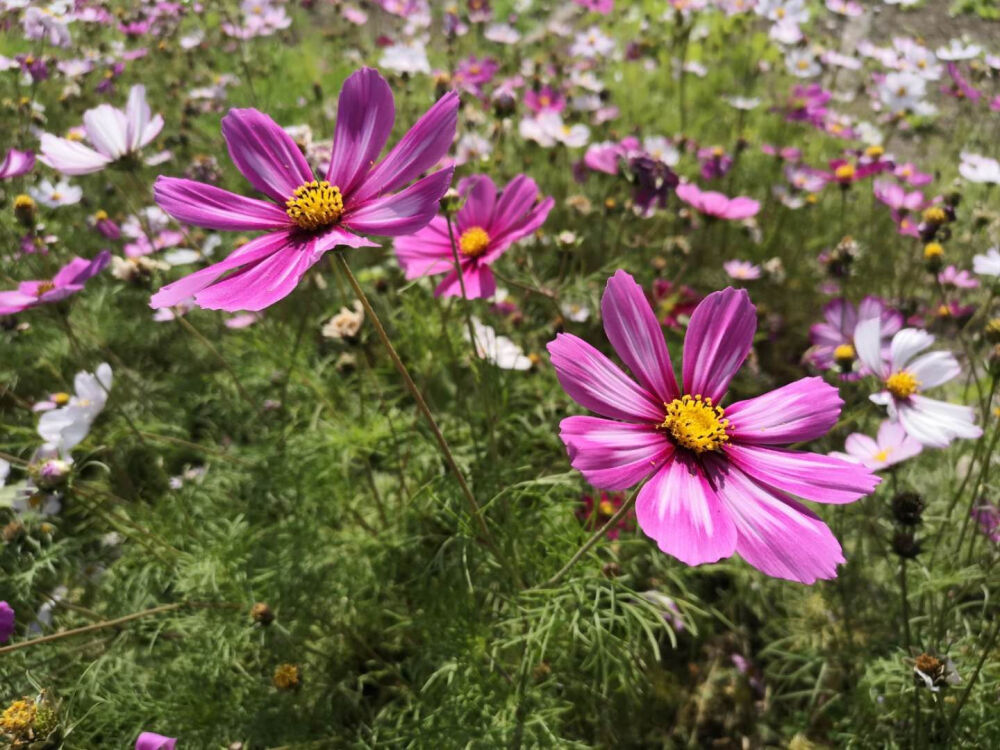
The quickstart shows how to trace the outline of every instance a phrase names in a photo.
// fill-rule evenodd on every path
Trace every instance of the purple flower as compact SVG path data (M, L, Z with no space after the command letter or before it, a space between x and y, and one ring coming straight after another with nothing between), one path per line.
M0 315L14 314L42 304L47 304L60 301L83 289L86 282L102 270L109 263L111 255L109 251L103 250L91 261L76 256L67 264L50 280L33 280L21 282L15 291L0 291Z
M137 739L135 745L135 750L175 750L177 739L168 737L152 732L142 732Z
M710 180L720 178L729 172L733 164L733 158L729 155L720 147L702 148L696 153L700 163L700 174L704 180Z
M268 116L254 109L232 109L221 124L232 160L250 183L274 202L250 198L191 180L160 176L153 187L156 201L165 211L179 221L211 229L267 232L237 249L228 258L160 289L150 300L153 308L170 307L192 296L199 307L231 311L264 309L288 295L307 271L326 252L338 246L359 247L377 246L361 234L401 236L423 228L434 216L451 180L452 168L441 169L421 179L399 193L394 192L436 164L445 155L454 137L459 99L453 91L440 98L379 163L375 163L392 130L395 116L394 96L379 72L366 67L348 77L341 92L330 163L324 178L318 181L293 139Z
M10 149L0 166L0 180L14 178L25 174L31 171L34 167L35 159L33 152L29 151L19 151L15 149Z
M797 502L793 496L821 503L848 504L869 493L881 480L863 466L831 457L775 447L820 438L836 423L843 403L836 389L817 378L804 378L763 395L721 407L728 385L750 352L758 319L746 291L729 288L708 295L693 313L684 341L682 383L678 385L662 331L641 289L630 275L621 270L609 279L602 303L605 332L616 352L637 379L633 380L593 346L570 334L560 334L548 347L559 381L571 398L603 417L571 416L559 425L573 466L594 486L617 492L649 478L638 494L636 509L640 529L656 540L661 550L690 565L714 562L737 553L765 574L806 583L836 576L836 566L844 561L839 543L822 520Z
M875 297L870 296L864 298L857 307L839 298L832 300L823 307L824 322L815 324L809 329L813 345L805 357L808 362L822 369L831 369L838 363L843 370L850 369L843 365L853 363L856 358L855 343L855 330L860 322L872 318L881 319L882 345L885 354L892 336L903 326L903 316ZM866 374L870 371L862 367L858 374Z
M524 175L517 176L500 192L488 175L474 175L460 181L458 190L467 200L455 216L453 230L466 296L471 299L492 296L496 288L495 278L489 267L513 244L534 232L544 223L555 201L550 196L538 202L539 192L536 182ZM425 227L413 235L396 238L395 245L397 257L408 279L444 273L448 273L435 291L436 296L460 296L462 291L455 268L451 241L445 216L437 216Z
M0 601L0 644L5 643L9 640L15 629L15 610L5 601Z
M164 124L161 115L153 116L146 100L144 85L132 86L125 111L103 104L84 113L83 118L86 135L93 148L76 141L57 137L45 132L40 137L42 155L40 161L65 175L78 175L96 172L121 159L135 156L141 148L147 145L158 135Z

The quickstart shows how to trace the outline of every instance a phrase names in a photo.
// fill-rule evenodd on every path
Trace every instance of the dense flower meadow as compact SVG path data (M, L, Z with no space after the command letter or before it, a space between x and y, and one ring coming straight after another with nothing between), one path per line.
M1000 459L1000 12L986 0L43 0L0 0L0 745L12 748L819 748L1000 747Z

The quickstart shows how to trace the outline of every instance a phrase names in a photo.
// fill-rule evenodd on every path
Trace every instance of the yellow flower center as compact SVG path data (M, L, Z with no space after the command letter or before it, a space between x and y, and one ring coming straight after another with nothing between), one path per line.
M925 259L938 259L943 255L944 251L943 246L935 242L927 244L924 248L924 255Z
M104 221L109 219L109 216L107 212L103 210L98 210L94 215L94 221Z
M487 232L480 227L472 227L461 234L459 241L459 246L462 254L472 258L480 257L488 248L490 242L490 238Z
M837 167L834 174L838 180L849 180L854 177L856 171L854 166L850 164L844 164Z
M930 207L923 212L923 218L925 222L932 224L943 224L947 219L947 215L943 209L936 207Z
M285 663L278 666L275 670L272 679L274 686L283 690L287 690L295 687L301 682L301 673L299 667L294 664Z
M876 158L881 157L885 153L883 147L877 145L873 145L868 147L865 152L868 157L872 158Z
M65 405L69 403L71 396L67 393L63 392L59 392L52 395L52 401L59 406Z
M343 199L339 188L326 181L313 180L302 185L295 189L293 196L286 201L286 214L301 228L307 230L316 230L335 224L340 218L343 212Z
M704 398L700 395L686 395L666 405L666 416L660 427L668 432L678 444L699 454L708 451L718 450L729 438L727 431L729 420L725 419L722 407L713 405L711 398Z
M37 707L33 701L25 699L15 701L5 710L0 718L0 729L6 734L19 738L27 734L34 724L37 714Z
M886 382L886 388L896 399L905 399L917 392L919 383L912 373L905 371L900 371L889 376Z
M834 359L840 362L852 362L856 355L854 347L850 344L841 344L834 349Z
M36 292L36 296L39 297L43 296L46 293L53 290L55 286L54 282L50 281L42 281L38 286Z
M614 515L615 509L613 503L609 500L604 499L599 503L598 508L600 515L609 517Z
M885 462L888 458L888 450L881 450L873 456L874 460L880 462Z
M34 209L36 205L34 200L29 196L24 194L20 194L15 197L14 205L15 209L25 210Z

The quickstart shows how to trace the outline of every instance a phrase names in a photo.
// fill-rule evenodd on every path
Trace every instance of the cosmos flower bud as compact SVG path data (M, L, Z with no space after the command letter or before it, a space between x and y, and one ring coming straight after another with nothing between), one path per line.
M850 344L844 344L838 345L835 349L833 355L835 362L842 372L847 373L852 371L856 355L854 347Z
M37 212L37 206L34 200L29 196L25 194L21 194L15 197L14 206L14 214L16 219L24 226L29 228L34 226Z
M937 273L942 267L943 263L944 249L942 245L937 242L930 242L924 246L923 254L925 263L925 267L929 273Z
M274 621L275 615L267 603L263 602L257 602L252 606L250 614L254 622L263 626L268 626Z
M29 467L29 473L40 489L47 491L55 490L64 486L71 473L72 469L70 464L60 459L48 459L39 464L35 464Z
M924 507L924 502L919 494L912 492L900 492L893 496L891 505L893 518L899 523L905 526L914 526L921 523L921 518Z
M441 210L447 215L452 215L457 212L465 201L455 188L449 188L440 200Z
M921 551L921 544L916 538L914 532L908 529L901 529L895 533L892 542L892 546L895 553L900 557L904 559L915 559Z
M1000 376L1000 344L995 344L991 349L990 353L987 359L990 373L994 376Z
M285 663L276 667L272 679L272 684L280 690L293 690L300 686L301 682L301 669L297 664Z
M927 653L922 653L916 658L914 666L914 682L919 687L925 687L937 693L941 688L961 683L961 678L958 674L951 659L942 659Z
M996 344L1000 343L1000 318L993 318L988 321L984 327L984 336L989 343Z

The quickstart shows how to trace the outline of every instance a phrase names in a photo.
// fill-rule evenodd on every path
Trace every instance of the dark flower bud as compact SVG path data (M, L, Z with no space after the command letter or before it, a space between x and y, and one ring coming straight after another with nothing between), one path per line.
M29 196L25 194L21 194L15 197L14 206L14 214L19 223L26 227L30 228L34 226L37 212L37 206L34 200Z
M899 492L892 499L892 515L897 522L905 526L914 526L921 523L921 518L925 505L920 495L914 492Z
M989 343L996 344L1000 343L1000 318L993 318L988 321L984 327L984 336Z
M250 614L254 622L264 626L270 625L275 620L275 615L267 603L263 602L257 602L252 606Z
M894 552L903 559L915 559L921 550L920 542L917 540L913 531L908 529L901 529L894 534L892 544Z

